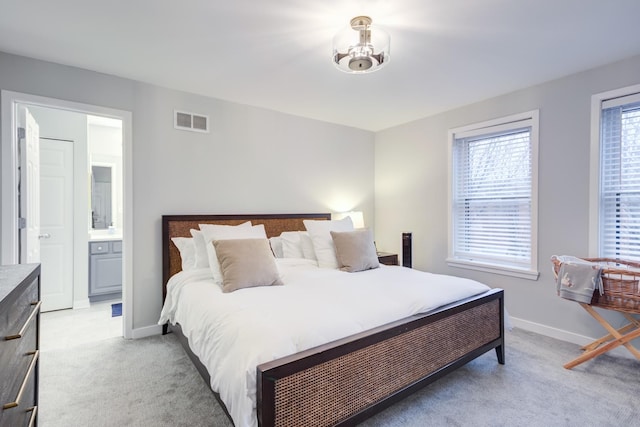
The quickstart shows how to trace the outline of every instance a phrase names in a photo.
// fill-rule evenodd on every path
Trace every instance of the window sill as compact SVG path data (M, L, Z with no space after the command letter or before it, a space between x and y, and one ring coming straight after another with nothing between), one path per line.
M463 260L448 258L447 263L450 267L467 269L515 277L530 280L537 280L539 276L539 272L534 270L528 270L490 264L476 262L467 260Z

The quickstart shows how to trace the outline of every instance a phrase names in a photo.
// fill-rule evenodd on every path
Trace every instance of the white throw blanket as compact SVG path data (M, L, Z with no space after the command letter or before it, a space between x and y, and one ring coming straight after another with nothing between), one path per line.
M594 292L597 288L602 296L603 291L603 287L601 275L602 269L597 263L593 263L579 258L567 256L555 256L556 259L561 262L557 277L557 291L559 296L566 299L589 304L592 299Z
M256 426L256 369L257 365L409 316L430 311L446 304L488 291L488 286L469 279L427 273L407 268L383 266L377 269L355 273L319 268L312 261L300 259L277 259L284 286L248 288L224 294L205 269L179 273L170 279L167 289L167 296L159 323L179 323L193 351L205 365L211 376L211 388L219 393L237 427Z

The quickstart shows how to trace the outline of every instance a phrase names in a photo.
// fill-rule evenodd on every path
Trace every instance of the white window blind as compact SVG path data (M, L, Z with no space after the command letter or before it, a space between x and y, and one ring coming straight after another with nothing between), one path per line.
M640 260L640 103L636 94L625 98L604 102L601 117L600 170L600 226L599 251L601 257Z
M452 257L456 260L463 260L513 269L534 270L532 259L532 231L533 227L532 204L533 168L532 155L532 120L523 120L480 129L474 132L455 133L453 142L452 207Z

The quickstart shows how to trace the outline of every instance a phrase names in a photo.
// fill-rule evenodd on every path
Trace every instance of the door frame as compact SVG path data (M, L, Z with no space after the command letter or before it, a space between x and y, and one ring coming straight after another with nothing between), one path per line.
M132 139L132 113L128 111L11 91L3 90L0 92L1 104L1 164L2 184L0 188L2 205L0 227L1 244L0 249L0 263L5 264L16 264L18 260L18 208L17 204L18 170L18 139L15 131L16 125L16 104L26 104L118 119L122 120L123 140L122 154L123 158L123 228L122 232L123 256L123 289L122 293L123 307L123 336L128 339L133 337L133 292L132 288L133 278L133 206ZM89 230L87 221L84 242L74 253L74 262L82 262L88 264L88 240ZM79 238L74 229L74 241ZM88 281L88 276L82 280ZM83 217L88 218L88 214Z

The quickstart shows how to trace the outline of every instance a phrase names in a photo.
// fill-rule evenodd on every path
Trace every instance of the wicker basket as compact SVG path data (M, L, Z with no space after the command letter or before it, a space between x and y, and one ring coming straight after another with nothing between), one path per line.
M596 290L592 298L591 305L614 310L640 314L640 263L628 261L605 258L580 258L586 261L599 264L602 269L602 279L604 291L603 296ZM557 277L562 262L556 257L552 257L551 260L553 264L554 272Z

